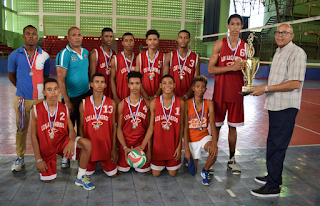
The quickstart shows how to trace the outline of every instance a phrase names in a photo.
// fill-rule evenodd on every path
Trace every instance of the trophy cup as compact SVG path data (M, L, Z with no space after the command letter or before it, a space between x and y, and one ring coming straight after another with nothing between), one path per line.
M260 65L260 60L254 59L253 57L255 53L255 50L253 46L254 36L255 38L254 32L250 34L248 38L248 44L249 46L247 54L248 58L245 60L243 60L241 61L245 63L245 69L243 70L241 70L244 76L245 76L245 80L247 83L247 85L246 86L242 86L242 90L241 93L245 95L252 93L253 92L247 90L251 90L256 88L254 87L252 87L252 83L256 74L259 69Z

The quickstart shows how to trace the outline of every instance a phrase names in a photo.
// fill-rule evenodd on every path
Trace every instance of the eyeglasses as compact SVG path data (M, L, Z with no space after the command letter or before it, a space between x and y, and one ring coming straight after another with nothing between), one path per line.
M279 32L281 31L276 31L275 30L274 35L277 36L281 34L284 36L288 35L289 34L293 34L290 32L285 31Z

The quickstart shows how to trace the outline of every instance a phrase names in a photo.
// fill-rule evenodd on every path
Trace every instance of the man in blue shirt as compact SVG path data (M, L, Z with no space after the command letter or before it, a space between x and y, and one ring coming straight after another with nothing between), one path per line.
M50 71L50 56L38 46L36 45L38 39L37 30L33 25L28 25L23 30L23 37L25 44L11 53L8 59L8 75L10 80L17 90L14 105L16 116L17 131L16 136L16 148L17 158L15 162L12 166L12 171L20 171L24 163L24 154L26 150L26 139L30 117L30 111L34 105L44 100L43 91L43 84L45 79L49 77Z
M59 86L60 87L64 102L68 108L70 115L71 120L74 126L76 121L77 127L77 131L79 131L80 118L79 113L79 106L82 100L86 97L90 95L89 86L89 80L88 71L89 63L88 58L89 54L87 50L81 47L83 37L82 36L80 29L76 27L73 27L69 29L67 38L69 43L64 49L60 51L56 58L56 64L57 78ZM68 158L62 158L61 168L68 168L70 165Z

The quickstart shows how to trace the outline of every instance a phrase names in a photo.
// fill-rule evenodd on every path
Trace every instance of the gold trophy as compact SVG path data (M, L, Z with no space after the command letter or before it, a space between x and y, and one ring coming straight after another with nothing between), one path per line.
M256 87L252 87L252 83L256 74L259 69L260 65L260 60L254 59L253 57L255 53L255 50L253 46L254 36L255 38L254 32L250 34L248 38L248 43L249 47L247 52L248 54L248 58L245 60L243 60L241 61L245 63L245 69L243 70L241 70L244 76L245 76L245 80L247 83L247 85L246 86L242 86L242 90L241 93L245 95L252 93L251 91L247 91L253 89Z

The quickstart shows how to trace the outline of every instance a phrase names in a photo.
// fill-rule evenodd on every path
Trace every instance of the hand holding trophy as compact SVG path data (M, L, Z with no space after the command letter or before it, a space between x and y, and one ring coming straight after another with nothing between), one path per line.
M246 80L247 84L246 86L242 86L242 89L241 94L246 95L251 93L253 92L248 90L256 89L254 88L256 87L252 87L252 83L256 74L259 69L260 65L260 60L254 59L253 57L255 53L255 50L253 46L254 36L255 38L254 32L250 34L248 38L248 43L249 47L247 53L248 53L248 57L246 60L242 60L245 64L245 69L243 70L241 70L245 77L245 82Z

